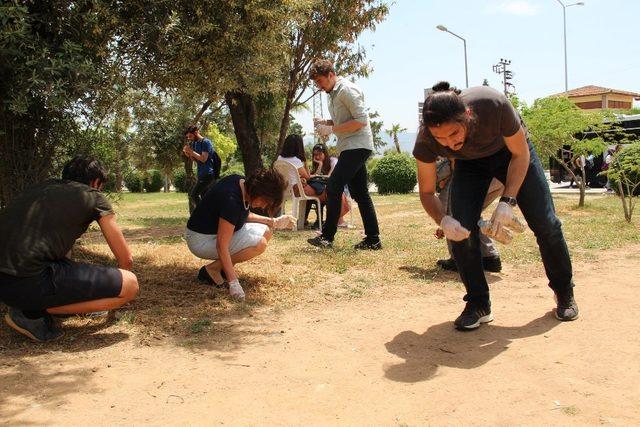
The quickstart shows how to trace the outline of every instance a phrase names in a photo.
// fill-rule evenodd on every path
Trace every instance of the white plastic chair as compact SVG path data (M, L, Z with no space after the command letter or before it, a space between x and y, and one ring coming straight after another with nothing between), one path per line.
M296 230L304 229L304 224L306 208L307 201L316 201L318 208L318 218L320 229L322 231L322 221L320 209L321 204L319 198L311 196L307 196L304 192L304 187L298 172L295 166L285 160L276 160L273 165L273 166L283 177L287 183L287 188L285 191L285 201L288 195L292 201L292 211L291 215L297 218L297 223ZM294 190L294 186L297 186L299 196L296 196ZM289 182L291 177L296 176L296 182Z

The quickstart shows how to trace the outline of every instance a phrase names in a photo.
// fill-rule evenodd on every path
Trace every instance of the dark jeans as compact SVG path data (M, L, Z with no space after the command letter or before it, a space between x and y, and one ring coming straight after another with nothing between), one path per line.
M371 154L371 150L363 149L354 149L342 151L328 181L327 190L327 217L323 225L322 236L329 241L333 241L337 228L341 207L342 195L346 184L351 195L358 205L362 220L364 225L365 233L368 238L378 238L379 230L375 209L368 191L366 161Z
M202 200L202 198L210 186L211 185L215 184L215 180L213 175L204 175L198 177L196 182L190 193L190 196L196 205Z
M451 184L451 215L472 233L469 238L459 242L452 242L452 250L467 293L464 300L489 305L489 289L483 269L479 243L479 230L477 222L480 217L484 200L493 176L505 184L511 154L506 148L495 154L484 158L472 160L457 160ZM571 262L567 246L561 228L561 222L557 217L548 184L540 161L530 142L530 165L523 183L517 196L518 204L529 226L536 237L550 288L556 291L562 291L573 287Z

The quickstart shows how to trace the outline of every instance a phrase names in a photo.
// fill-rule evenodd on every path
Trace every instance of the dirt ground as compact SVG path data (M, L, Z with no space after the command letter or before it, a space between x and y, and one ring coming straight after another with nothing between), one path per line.
M177 345L161 333L141 340L133 327L130 331L109 321L96 321L68 332L78 344L52 348L0 335L0 424L15 425L87 424L100 425L418 425L448 425L466 423L481 425L597 425L640 425L640 328L634 314L640 312L640 246L601 253L597 260L575 264L576 293L582 316L574 322L560 323L552 317L553 298L539 264L520 269L507 264L503 273L490 276L495 321L474 332L461 333L453 330L452 321L462 308L462 289L452 274L445 286L408 285L366 294L362 298L304 302L284 311L262 307L217 319L205 325L215 332L197 345ZM417 267L414 274L425 274Z

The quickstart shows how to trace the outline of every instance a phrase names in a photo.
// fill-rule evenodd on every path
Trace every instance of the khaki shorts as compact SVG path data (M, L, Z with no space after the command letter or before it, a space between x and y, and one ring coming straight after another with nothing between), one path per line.
M258 223L246 223L243 227L233 233L229 246L230 255L233 255L247 248L254 247L260 243L268 227L267 225ZM185 239L191 253L198 257L205 259L214 260L219 259L218 251L216 247L217 239L217 235L202 234L191 230L187 228L185 232Z

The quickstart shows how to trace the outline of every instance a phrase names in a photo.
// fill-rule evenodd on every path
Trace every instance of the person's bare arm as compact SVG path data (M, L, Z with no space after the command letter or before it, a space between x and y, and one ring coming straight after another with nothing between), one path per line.
M355 132L366 126L366 122L362 122L357 120L350 120L338 125L333 125L333 133L346 133Z
M249 212L247 220L247 222L251 222L264 224L272 228L274 227L274 218L269 217L256 214L252 212Z
M509 165L506 179L505 188L503 192L503 196L516 198L517 195L527 173L529 167L530 157L529 149L524 131L521 127L516 134L504 138L507 147L512 155Z
M435 162L427 163L417 160L418 182L420 200L424 209L437 224L440 224L445 214L442 204L436 194L436 185L437 175L436 164Z
M121 230L116 221L115 214L103 216L97 221L108 245L115 257L119 268L127 270L132 270L133 262L131 252Z
M234 224L220 217L216 239L216 247L221 264L228 281L230 282L237 279L237 276L232 263L229 247L235 228Z
M306 165L297 169L299 176L305 180L308 180L311 176L308 170L307 169Z

